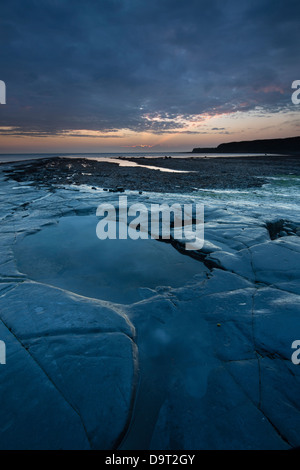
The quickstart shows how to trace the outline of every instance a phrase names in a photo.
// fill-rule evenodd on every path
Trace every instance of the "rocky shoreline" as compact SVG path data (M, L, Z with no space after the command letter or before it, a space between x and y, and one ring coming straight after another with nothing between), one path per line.
M205 243L199 255L199 272L178 287L158 283L156 288L138 288L139 300L132 303L120 303L104 300L100 295L86 296L75 285L65 288L30 274L29 266L20 267L20 253L26 252L31 265L47 274L55 262L62 280L67 268L81 255L81 246L89 249L82 264L80 284L90 280L105 287L105 279L91 262L95 257L95 249L76 224L72 229L79 240L76 246L66 233L56 246L63 258L62 263L46 242L43 257L36 252L36 235L46 236L48 228L54 232L64 218L75 216L85 228L88 215L94 214L100 202L117 205L120 191L131 188L136 191L125 191L130 203L170 203L202 200L203 194L189 194L189 177L195 173L170 174L138 167L128 168L111 163L59 158L39 161L0 165L0 338L7 346L7 363L1 366L0 409L0 449L120 449L124 450L255 449L291 449L299 447L300 410L298 397L300 380L300 367L292 362L292 343L300 337L300 292L299 205L287 206L287 195L276 207L270 187L257 189L258 193L265 191L266 198L248 205L232 191L229 201L221 190L219 199L205 201ZM186 170L190 166L199 170L207 164L207 181L203 180L203 188L209 184L222 185L226 178L225 169L230 168L228 180L235 188L246 181L261 184L267 176L299 174L298 159L244 160L239 166L236 159L208 160L147 159L146 164ZM142 263L142 267L155 275L155 267ZM255 191L244 191L247 197ZM66 246L73 253L68 257ZM138 255L134 262L141 263Z
M266 177L281 175L300 175L300 158L295 156L259 157L228 157L216 158L192 157L186 158L174 158L170 157L160 158L128 158L127 160L138 164L185 172L186 173L169 173L142 167L135 167L120 166L116 163L100 162L86 158L74 158L60 157L0 165L5 175L19 182L33 181L39 187L50 187L54 185L80 185L85 184L110 190L122 189L168 193L190 193L203 188L212 189L256 188L262 186L266 181ZM125 159L121 156L120 161Z

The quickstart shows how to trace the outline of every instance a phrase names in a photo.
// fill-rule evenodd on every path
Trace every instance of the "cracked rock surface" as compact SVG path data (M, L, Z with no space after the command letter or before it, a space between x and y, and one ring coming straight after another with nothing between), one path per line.
M81 295L74 289L67 290L30 277L27 272L20 272L18 254L23 241L56 225L62 217L94 215L99 204L103 201L117 204L118 196L90 186L37 185L33 182L11 179L0 169L0 339L6 343L7 363L0 365L0 447L4 449L160 449L164 450L221 449L288 449L300 446L300 407L299 403L300 367L291 362L292 342L300 338L300 250L299 235L300 213L296 204L290 207L265 200L260 192L253 202L246 195L227 194L225 202L212 193L170 194L126 192L129 202L141 202L148 206L153 202L205 202L205 243L201 253L188 253L199 262L199 273L186 279L181 286L160 285L140 288L139 300L132 303L119 303Z

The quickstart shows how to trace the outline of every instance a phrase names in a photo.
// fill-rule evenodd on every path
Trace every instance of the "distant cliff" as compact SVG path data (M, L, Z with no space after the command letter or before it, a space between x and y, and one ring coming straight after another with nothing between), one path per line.
M292 137L294 138L273 139L246 141L225 143L221 144L217 147L213 148L194 148L192 153L239 153L278 154L295 154L300 153L300 137Z

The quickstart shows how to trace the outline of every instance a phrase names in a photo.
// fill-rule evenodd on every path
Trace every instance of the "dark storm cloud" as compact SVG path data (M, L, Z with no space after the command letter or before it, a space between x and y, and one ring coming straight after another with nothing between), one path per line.
M124 128L140 131L149 130L160 134L180 127L179 116L189 119L201 113L212 115L223 112L247 111L259 106L274 112L291 105L291 84L299 75L300 2L296 0L253 0L249 1L215 0L101 0L97 1L59 0L37 1L11 0L1 4L0 27L0 42L1 78L7 84L7 105L0 108L0 126L16 126L18 131L40 135L55 134L68 129L82 129L108 131ZM163 119L156 121L145 119L145 114L151 117L158 115Z

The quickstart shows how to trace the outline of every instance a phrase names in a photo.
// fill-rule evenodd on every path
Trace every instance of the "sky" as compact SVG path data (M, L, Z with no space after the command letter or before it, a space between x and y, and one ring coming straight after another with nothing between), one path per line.
M0 79L6 83L6 104L0 105L0 153L189 151L194 147L213 147L223 142L280 137L300 136L300 107L291 102L292 82L300 79L300 0L49 0L5 0L0 3Z

